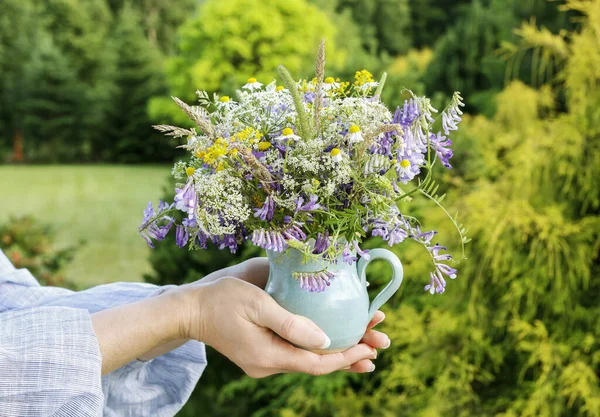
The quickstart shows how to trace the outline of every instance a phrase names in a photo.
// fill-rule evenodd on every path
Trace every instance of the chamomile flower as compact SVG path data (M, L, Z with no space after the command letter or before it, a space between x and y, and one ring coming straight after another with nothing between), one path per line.
M220 97L216 104L219 109L228 109L232 106L236 104L236 102L230 99L230 97L225 95Z
M247 84L246 84L242 87L251 91L257 90L261 88L263 84L257 81L257 79L253 77L252 77L248 79Z
M340 87L340 83L335 81L336 80L332 77L328 77L324 80L322 88L326 91L338 89Z
M334 148L330 151L330 155L333 161L337 163L337 162L341 162L342 160L343 159L341 150L338 148Z
M296 135L292 129L288 127L288 128L283 129L280 136L279 136L274 139L278 141L291 140L296 140L300 139L300 137Z
M363 139L360 127L357 125L353 125L349 127L348 135L348 139L350 144L351 144L364 141L363 140Z

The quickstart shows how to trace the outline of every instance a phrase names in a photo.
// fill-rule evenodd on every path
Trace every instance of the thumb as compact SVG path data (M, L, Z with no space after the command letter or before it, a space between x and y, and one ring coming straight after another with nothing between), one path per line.
M263 304L259 318L259 325L269 328L283 338L296 345L314 349L325 349L329 347L331 342L328 336L313 322L305 317L293 314L281 307L272 299L268 302Z

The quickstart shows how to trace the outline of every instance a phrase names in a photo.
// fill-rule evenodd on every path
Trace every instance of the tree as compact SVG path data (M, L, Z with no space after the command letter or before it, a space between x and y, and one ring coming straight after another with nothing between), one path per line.
M194 14L197 8L204 0L131 0L130 3L141 15L141 19L146 38L166 55L173 53L176 45L176 34L178 29L181 25L189 16ZM127 2L123 0L108 0L108 4L116 16Z
M409 51L411 44L411 36L409 32L410 18L410 9L408 0L371 0L367 1L361 0L337 0L336 12L343 14L346 10L350 12L353 19L360 28L360 32L364 48L371 53L396 55Z
M5 0L0 5L0 119L3 123L3 128L0 137L0 141L4 143L6 148L22 146L25 134L25 128L23 119L25 102L32 93L33 84L28 76L33 75L31 71L26 71L36 46L41 38L40 32L37 21L38 17L33 4L27 1L17 0Z
M80 104L74 114L76 132L64 146L71 146L78 151L78 159L99 160L107 136L107 112L111 104L111 98L114 93L114 83L115 53L109 34L112 24L112 16L104 0L91 0L84 2L76 0L47 0L39 6L40 11L39 24L52 34L53 41L70 62L83 87L80 94Z
M32 58L24 70L24 74L29 74L25 77L31 80L31 85L35 87L30 96L22 102L24 130L27 137L27 157L39 161L50 161L71 160L79 156L79 148L65 145L73 142L73 137L78 133L76 116L84 90L70 61L55 45L50 36L41 36L32 54Z
M147 103L152 96L166 93L166 83L160 61L160 53L145 36L140 24L141 18L138 11L126 3L120 11L112 36L112 40L117 57L116 62L116 71L114 79L115 93L112 98L113 103L108 112L107 124L110 141L105 141L101 154L102 159L127 163L155 161L171 161L175 152L175 144L158 134L151 127L152 123L147 114Z

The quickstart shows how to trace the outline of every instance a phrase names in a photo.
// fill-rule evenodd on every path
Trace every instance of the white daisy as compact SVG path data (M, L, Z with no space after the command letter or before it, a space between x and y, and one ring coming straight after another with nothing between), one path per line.
M291 128L287 128L283 129L281 135L274 139L280 141L292 139L293 140L297 140L301 138L293 133L295 132L291 129Z
M216 104L219 109L230 109L232 105L235 105L236 103L235 101L231 100L229 96L221 96Z
M334 148L330 151L330 155L332 159L334 162L338 162L342 161L342 154L340 149L338 148Z
M252 77L253 78L249 78L247 84L246 84L241 88L249 89L247 90L253 91L261 88L263 84L259 82L258 82L256 78Z
M349 138L349 143L351 144L364 141L363 140L363 139L360 127L357 125L352 125L349 129L348 140Z
M336 83L333 77L328 77L324 79L323 87L322 85L323 90L328 91L332 89L336 89L339 88L340 85L337 81Z

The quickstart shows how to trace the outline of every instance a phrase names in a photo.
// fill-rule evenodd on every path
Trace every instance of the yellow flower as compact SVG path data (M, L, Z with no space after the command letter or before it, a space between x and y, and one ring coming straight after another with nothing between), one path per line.
M316 179L313 179L312 182L315 187L318 187L320 185L320 181Z
M372 75L368 70L364 69L355 73L355 80L354 85L359 86L361 86L367 83L375 82Z
M201 151L197 152L193 155L200 159L203 159L206 154L204 151Z
M275 90L277 92L284 90L284 87L282 86L277 86Z
M230 150L230 155L232 156L236 156L238 153L239 152L237 148L234 148Z
M224 96L220 97L219 101L223 103L226 103L230 101L230 97L228 96Z
M411 165L409 160L405 159L400 162L400 166L403 168L407 168Z
M292 129L288 127L288 128L283 129L282 134L284 136L289 136L294 134L293 130Z
M349 132L352 133L356 133L361 131L360 127L357 125L353 125L349 128Z
M330 84L334 83L335 81L336 80L332 77L326 77L324 81L325 83Z
M195 168L191 167L187 167L189 168L186 168L186 173L188 176L192 176L195 172Z
M257 81L257 79L253 77L250 78L246 81L250 84L258 82Z
M269 142L261 142L257 144L259 151L264 151L270 148L273 145Z

